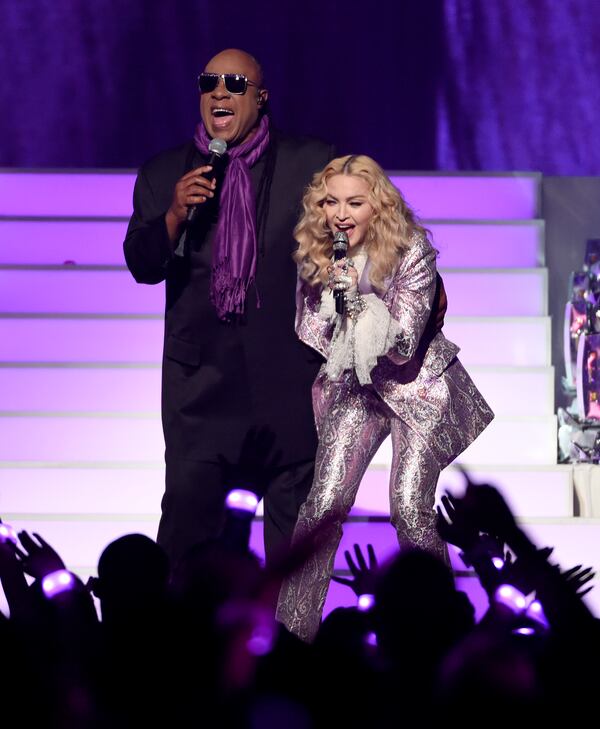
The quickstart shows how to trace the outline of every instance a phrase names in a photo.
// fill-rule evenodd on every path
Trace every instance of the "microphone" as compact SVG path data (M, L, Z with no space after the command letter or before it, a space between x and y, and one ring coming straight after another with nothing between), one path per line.
M348 236L345 232L339 231L334 234L333 243L333 260L336 261L340 260L346 257L349 243ZM334 290L335 309L338 314L343 315L345 311L345 300L344 296L345 292L342 290Z
M215 176L214 167L215 164L227 150L227 144L225 140L218 138L213 138L209 144L208 150L211 153L207 164L213 167L213 170L209 173L207 179L213 180ZM186 220L189 223L193 221L198 211L199 206L198 204L190 206L187 213Z

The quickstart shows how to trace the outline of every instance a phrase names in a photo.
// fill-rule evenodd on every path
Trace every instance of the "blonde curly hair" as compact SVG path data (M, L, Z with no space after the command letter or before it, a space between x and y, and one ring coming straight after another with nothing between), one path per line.
M324 204L327 197L327 179L340 174L357 176L367 182L369 189L368 200L373 209L364 245L371 262L370 282L377 290L384 290L384 280L393 274L402 253L411 247L415 233L426 236L428 231L420 225L414 213L378 164L366 155L349 155L332 160L322 171L315 174L303 197L303 213L294 230L294 236L299 245L293 257L298 266L300 277L312 285L326 284L328 280L327 268L330 264L333 252L331 232L327 225Z

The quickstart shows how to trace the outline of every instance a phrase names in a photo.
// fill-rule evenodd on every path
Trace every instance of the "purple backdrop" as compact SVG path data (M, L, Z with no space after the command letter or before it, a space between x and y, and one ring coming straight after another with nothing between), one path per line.
M594 144L600 85L600 17L597 0L502 0L379 0L375 3L310 0L273 10L273 2L191 0L2 0L0 7L0 65L4 75L0 90L0 166L134 167L154 152L189 138L198 114L194 78L206 59L225 46L242 46L257 55L265 66L275 120L289 131L315 134L336 143L341 151L365 151L389 169L536 169L548 174L592 175L600 172L600 145Z
M444 0L445 72L440 84L438 115L438 164L441 169L538 170L551 175L597 175L600 171L600 146L596 143L600 104L600 4L595 0Z

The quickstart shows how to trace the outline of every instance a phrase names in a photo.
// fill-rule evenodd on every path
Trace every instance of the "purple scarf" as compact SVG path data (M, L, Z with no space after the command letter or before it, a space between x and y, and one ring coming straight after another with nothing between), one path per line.
M246 142L228 149L228 163L221 189L219 211L215 238L213 243L210 299L220 319L227 319L229 315L243 313L247 289L254 282L257 262L257 245L255 201L250 176L250 168L264 152L269 142L269 131L268 118L263 116L255 134ZM211 140L202 122L197 125L194 137L195 146L205 155L209 155L208 146Z

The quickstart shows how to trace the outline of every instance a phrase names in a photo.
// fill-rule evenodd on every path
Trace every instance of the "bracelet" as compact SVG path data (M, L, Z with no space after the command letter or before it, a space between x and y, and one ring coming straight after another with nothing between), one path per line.
M348 317L352 320L357 320L367 307L366 303L358 290L351 294L345 294L344 298L345 302L345 310Z

